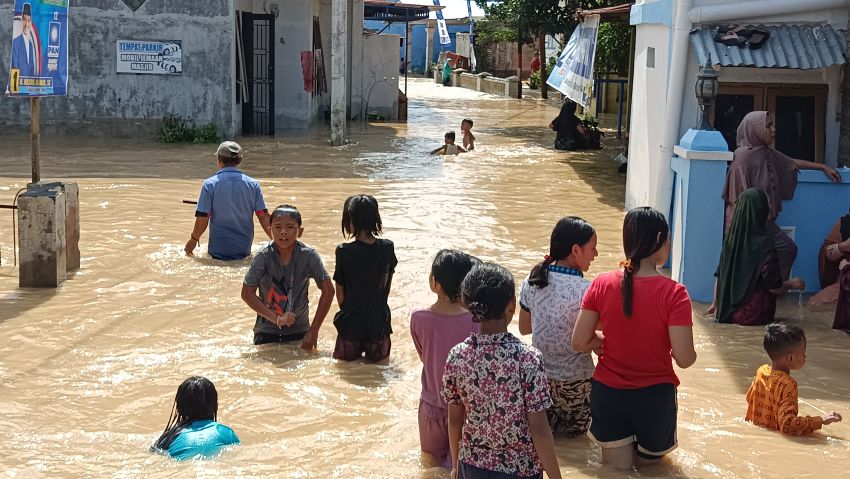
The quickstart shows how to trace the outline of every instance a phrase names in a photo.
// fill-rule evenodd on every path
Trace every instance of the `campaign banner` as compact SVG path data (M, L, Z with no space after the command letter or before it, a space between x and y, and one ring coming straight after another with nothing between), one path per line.
M438 34L439 32L440 45L447 45L451 44L451 40L444 17L441 9L436 11ZM440 6L440 0L433 0L433 4L436 6Z
M175 75L182 73L182 41L117 40L117 73Z
M63 96L67 94L68 82L68 0L14 0L10 74L6 90L6 95L23 97L44 96Z
M547 80L547 84L561 92L570 99L585 108L589 107L592 99L593 82L593 67L597 41L597 36L600 19L600 15L588 15L573 33Z

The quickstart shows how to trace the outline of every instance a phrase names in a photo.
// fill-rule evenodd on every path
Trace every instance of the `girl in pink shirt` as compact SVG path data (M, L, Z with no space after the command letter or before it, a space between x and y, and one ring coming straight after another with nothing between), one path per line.
M589 435L602 449L603 464L610 464L623 469L632 469L635 454L643 462L655 462L677 447L676 430L677 414L676 391L679 381L673 370L673 359L682 368L690 367L696 360L692 332L691 304L686 288L659 273L657 268L666 262L670 252L669 227L663 214L651 208L644 207L631 210L626 216L623 229L623 242L626 259L620 270L602 274L594 280L584 297L572 338L574 351L602 350L593 377L590 400L592 418Z
M440 465L450 467L450 456L448 430L448 407L440 394L446 361L450 350L479 329L472 316L460 303L460 286L467 274L478 261L469 255L455 250L440 250L434 259L429 280L430 287L437 297L436 302L428 308L412 312L410 325L412 338L423 365L421 380L422 384L418 416L421 450L436 459Z

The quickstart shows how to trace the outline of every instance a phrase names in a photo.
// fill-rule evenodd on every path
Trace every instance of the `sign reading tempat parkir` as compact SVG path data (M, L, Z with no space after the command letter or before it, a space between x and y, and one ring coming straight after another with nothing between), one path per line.
M15 0L13 12L12 44L10 68L6 94L12 96L30 97L39 96L63 96L67 94L68 80L68 0Z
M121 73L166 75L182 73L182 45L180 41L151 41L117 40L117 72Z

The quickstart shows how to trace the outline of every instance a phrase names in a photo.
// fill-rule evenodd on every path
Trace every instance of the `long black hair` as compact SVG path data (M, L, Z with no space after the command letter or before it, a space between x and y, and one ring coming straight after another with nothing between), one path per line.
M641 261L649 257L661 249L666 242L669 232L668 224L664 216L658 211L649 207L639 207L628 212L625 218L623 228L623 244L626 261L622 263L624 270L624 275L622 283L623 309L624 314L627 318L632 316L633 310L633 285L634 275L639 268Z
M547 267L570 256L574 245L583 246L589 242L595 233L594 227L582 218L574 216L568 216L558 221L551 234L549 253L542 262L535 265L530 274L528 283L534 287L543 288L549 284Z
M362 194L352 196L346 199L343 208L343 212L341 224L343 236L347 238L355 237L361 232L369 232L376 237L382 233L382 223L378 207L378 202L373 196Z
M462 282L474 265L480 261L467 254L460 251L444 249L438 252L433 261L431 270L431 274L447 296L451 302L456 303L460 298Z
M154 444L151 450L167 450L183 429L195 421L202 420L216 421L218 402L217 392L213 383L204 377L193 376L186 379L178 388L170 418L164 431Z
M512 274L502 266L492 263L482 263L475 266L464 279L462 285L462 296L465 307L473 314L473 321L478 322L503 319L508 306L515 296L515 284Z

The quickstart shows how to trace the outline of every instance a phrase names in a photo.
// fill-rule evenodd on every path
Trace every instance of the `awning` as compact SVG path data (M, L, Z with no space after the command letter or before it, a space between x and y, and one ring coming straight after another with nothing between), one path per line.
M414 4L408 4L400 2L390 2L386 0L364 0L364 19L383 21L390 23L399 22L410 22L428 19L431 11L436 11L445 8L441 6Z
M581 18L591 15L600 15L602 19L607 22L612 22L629 23L630 13L631 8L634 4L633 2L610 7L585 10L578 10L575 15Z
M715 42L714 38L719 25L708 25L691 32L690 37L693 48L700 64L705 64L710 55L712 65L731 67L787 68L796 69L817 69L846 63L845 52L847 45L844 32L834 30L830 25L794 25L760 26L770 31L770 38L759 50L753 50L746 46L738 47Z

